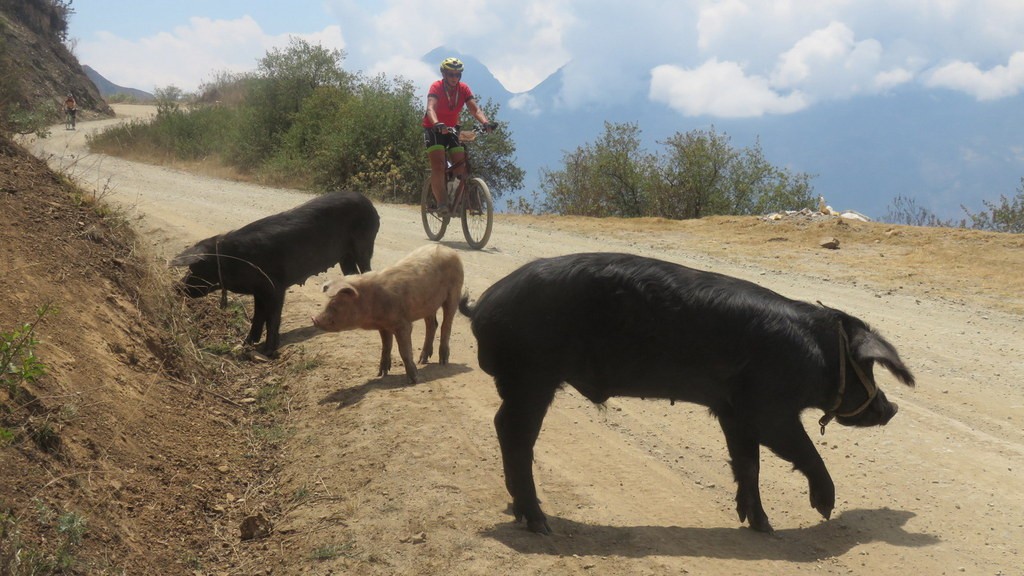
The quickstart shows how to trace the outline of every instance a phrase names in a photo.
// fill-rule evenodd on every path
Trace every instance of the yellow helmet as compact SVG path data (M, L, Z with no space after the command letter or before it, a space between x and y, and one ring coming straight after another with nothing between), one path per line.
M442 74L447 71L448 72L455 72L462 73L464 66L462 61L457 58L449 57L442 61L440 66L440 70Z

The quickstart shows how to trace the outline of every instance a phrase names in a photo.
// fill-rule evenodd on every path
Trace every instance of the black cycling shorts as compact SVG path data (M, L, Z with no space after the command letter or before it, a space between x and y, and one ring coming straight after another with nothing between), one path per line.
M445 149L451 151L460 151L464 149L463 145L459 140L457 134L456 129L452 128L448 133L443 134L438 132L432 128L424 128L424 143L428 152L440 149Z

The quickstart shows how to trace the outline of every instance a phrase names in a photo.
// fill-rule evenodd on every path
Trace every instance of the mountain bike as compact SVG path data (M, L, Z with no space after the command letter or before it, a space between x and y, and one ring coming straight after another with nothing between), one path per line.
M76 130L76 115L69 110L65 110L65 130Z
M445 177L450 209L449 214L440 214L432 191L430 173L428 172L423 188L421 199L421 215L424 229L429 240L438 241L443 238L453 214L461 219L464 237L471 248L479 250L486 245L492 232L493 220L493 201L487 184L481 178L471 176L468 149L464 159L454 165L448 160ZM486 127L478 125L470 131L460 131L458 135L460 142L466 143L474 141L478 135L486 132ZM466 164L466 173L458 176L455 172L462 164Z

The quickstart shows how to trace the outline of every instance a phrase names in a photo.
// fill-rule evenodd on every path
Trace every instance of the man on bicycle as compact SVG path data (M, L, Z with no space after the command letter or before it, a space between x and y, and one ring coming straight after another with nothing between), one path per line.
M461 60L451 57L442 61L440 68L442 78L431 85L428 92L426 110L422 124L424 131L424 140L431 168L431 186L438 208L438 213L444 217L450 214L445 183L446 150L453 164L458 164L463 160L465 152L457 133L460 115L463 107L468 107L469 113L490 131L492 127L486 115L478 105L470 88L461 79L464 66ZM458 175L465 174L467 167L463 164L455 170Z
M74 128L75 124L77 109L77 104L75 99L71 93L68 93L63 105L66 118L66 124L72 128Z

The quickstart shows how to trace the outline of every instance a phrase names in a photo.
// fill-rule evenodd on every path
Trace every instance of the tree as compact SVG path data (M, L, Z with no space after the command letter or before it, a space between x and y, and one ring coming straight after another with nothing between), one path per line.
M543 170L541 176L541 190L547 195L541 206L542 211L570 215L636 217L652 213L651 192L657 187L655 158L641 148L641 132L637 124L605 122L605 131L597 141L563 154L563 170Z
M728 136L711 129L677 133L661 143L666 149L660 154L650 154L641 147L641 133L637 125L605 123L605 132L596 143L583 146L563 156L563 170L542 172L541 190L547 195L541 204L541 211L580 215L629 217L651 215L677 219L695 218L718 214L755 214L776 210L809 207L814 202L810 175L772 166L765 158L759 142L752 147L738 150L731 146ZM520 201L520 211L534 211L533 206Z
M596 178L595 184L604 190L608 197L611 215L625 217L638 217L649 213L648 195L653 167L652 158L642 149L640 140L641 132L637 124L624 123L618 124L605 122L605 132L593 147L593 167Z
M282 138L289 130L295 117L303 107L303 103L321 88L332 88L344 93L351 92L353 77L340 67L345 55L342 50L330 50L293 37L285 49L273 48L259 61L257 72L245 102L246 112L243 116L245 122L235 159L243 168L254 168L275 154L280 147Z
M544 195L540 208L540 212L567 215L580 215L602 217L610 215L605 196L594 184L593 155L589 147L578 147L575 151L563 153L561 171L542 169L540 187Z
M730 165L738 158L738 153L730 147L728 136L716 133L713 127L709 131L695 130L683 134L677 133L661 143L667 147L667 153L661 157L661 175L663 180L657 200L658 214L670 218L680 219L697 218L710 214L728 213L728 200L730 180L728 172Z
M515 164L515 145L508 125L499 123L499 128L472 143L468 146L472 173L486 181L495 200L499 198L506 192L521 189L525 172ZM499 116L500 105L489 99L480 105L487 117L493 121ZM463 129L468 129L474 120L464 108L460 123Z

